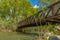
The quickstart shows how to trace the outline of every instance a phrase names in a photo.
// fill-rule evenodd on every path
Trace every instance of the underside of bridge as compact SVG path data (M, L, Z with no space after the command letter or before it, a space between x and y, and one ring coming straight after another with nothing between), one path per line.
M26 18L26 19L19 22L18 25L17 29L28 27L34 27L35 26L48 24L48 22L53 23L60 23L60 8L59 4L60 6L60 1L58 1L52 4L47 7L45 8L47 9L41 10L37 13L36 14L31 16L31 17ZM43 13L43 11L44 11L44 12Z

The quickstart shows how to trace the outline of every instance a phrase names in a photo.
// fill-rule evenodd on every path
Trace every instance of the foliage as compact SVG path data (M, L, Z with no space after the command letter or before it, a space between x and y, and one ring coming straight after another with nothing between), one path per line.
M1 0L0 3L0 17L1 21L0 19L0 24L1 28L2 26L6 27L5 26L8 28L14 28L20 20L25 19L25 18L30 16L36 13L38 11L32 7L29 2L26 1L28 0Z
M38 0L39 4L39 8L43 8L42 9L47 6L59 0Z

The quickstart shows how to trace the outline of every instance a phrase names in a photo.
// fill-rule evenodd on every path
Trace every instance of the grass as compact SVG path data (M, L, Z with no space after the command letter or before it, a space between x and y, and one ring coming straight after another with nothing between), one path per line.
M27 33L32 33L30 34L26 34L13 32L0 32L0 40L36 40L38 36L36 35L32 35L35 33L39 35L41 33L41 29L44 33L44 34L48 31L51 32L55 32L54 28L55 28L56 25L52 25L51 24L47 25L34 27L30 28L32 27L28 28L21 29ZM55 34L54 33L54 35L55 35ZM44 37L45 37L46 36L44 36Z
M33 35L28 35L19 33L11 32L0 32L0 40L33 40L37 37Z
M51 31L50 32L52 31L53 32L56 25L49 24L49 25L38 26L34 27L23 28L22 31L24 31L28 33L37 33L37 34L42 31L45 32Z
M58 35L58 33L60 34L59 32L56 31L55 27L59 25L60 25L60 24L48 24L50 25L45 25L33 27L23 28L22 30L27 33L35 34L39 35L43 35L44 40L46 39L47 40L46 38L50 36ZM42 32L41 33L41 31L42 31Z

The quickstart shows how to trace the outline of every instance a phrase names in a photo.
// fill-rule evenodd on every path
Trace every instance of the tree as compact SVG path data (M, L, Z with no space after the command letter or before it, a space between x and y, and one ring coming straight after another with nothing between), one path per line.
M43 8L59 0L38 0L39 4L40 4L39 7L39 8Z
M5 24L5 22L7 27L9 25L11 27L16 24L19 22L17 21L19 21L26 18L27 17L28 17L36 13L37 11L37 10L33 8L27 0L1 0L0 5L0 18L3 20L5 20L3 24ZM8 23L6 23L7 21Z

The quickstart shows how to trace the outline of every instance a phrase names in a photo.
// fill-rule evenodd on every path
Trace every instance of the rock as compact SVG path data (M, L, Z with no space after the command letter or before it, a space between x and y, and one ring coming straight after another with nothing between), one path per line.
M48 40L58 40L60 39L56 36L50 36Z
M57 37L60 39L60 38L59 34Z
M59 31L60 31L60 25L58 26L54 27Z

